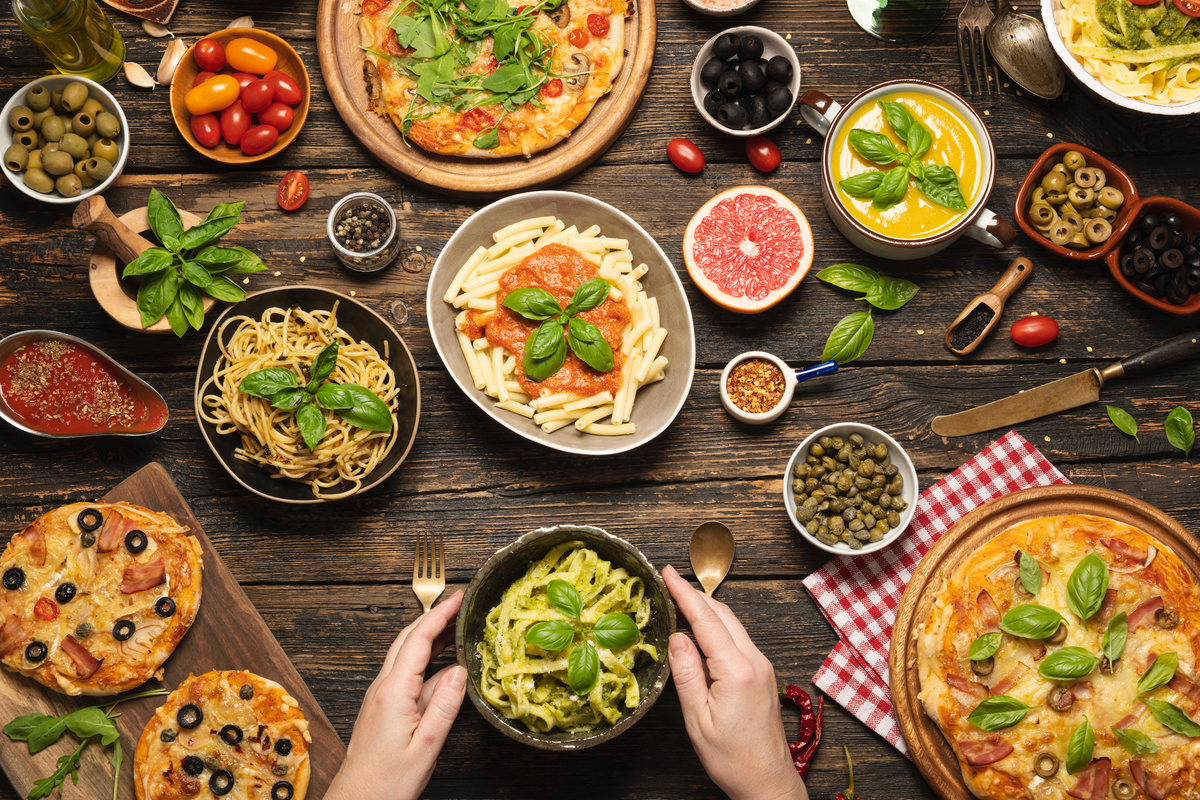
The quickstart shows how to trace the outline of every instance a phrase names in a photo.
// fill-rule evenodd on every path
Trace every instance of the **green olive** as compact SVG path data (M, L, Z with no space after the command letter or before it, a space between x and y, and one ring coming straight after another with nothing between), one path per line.
M61 147L59 142L46 143L42 148L38 148L42 151L43 155L52 152L59 150Z
M66 133L59 142L60 150L67 152L75 160L85 159L89 153L89 149L86 140L81 136L75 133Z
M89 97L80 112L84 113L93 118L104 111L104 107L99 101L94 98Z
M82 188L86 189L95 186L97 182L86 170L86 162L82 160L76 163L72 172L81 182Z
M95 119L85 111L81 111L72 119L72 128L74 133L85 138L91 136L95 131Z
M1097 167L1092 167L1093 171L1097 179L1093 188L1098 192L1102 190L1107 184L1107 177L1105 172L1101 169Z
M55 185L54 179L41 168L27 170L24 177L26 186L36 192L48 194L54 191Z
M1112 234L1112 228L1109 222L1102 218L1095 218L1088 221L1085 227L1084 232L1089 242L1095 244L1099 244L1108 240Z
M1048 195L1051 194L1063 193L1068 183L1066 175L1059 172L1052 171L1043 178L1041 185Z
M113 114L105 111L95 115L96 129L105 139L112 139L119 135L121 129L119 119Z
M1101 206L1111 209L1118 209L1124 202L1124 196L1117 188L1110 186L1105 186L1098 192L1098 201Z
M22 131L13 136L13 142L22 146L28 151L38 149L38 137L33 131Z
M11 127L18 131L30 130L33 126L33 111L28 107L24 105L18 105L9 112L9 123Z
M40 149L41 148L46 146L47 142L40 132L36 132L37 136L37 143L36 147Z
M31 153L19 144L12 144L6 150L4 156L4 163L6 168L13 172L19 172L26 168L29 162Z
M73 117L70 115L59 115L59 119L62 121L64 128L64 133L69 133L73 132Z
M94 157L84 162L88 175L97 182L102 182L110 177L113 171L112 163L102 158Z
M62 87L51 90L51 106L54 110L56 114L61 114L65 110L62 104L62 96L64 89Z
M90 151L101 138L98 133L93 132L90 136L86 139L89 150Z
M62 104L64 109L72 114L79 113L89 98L89 93L87 85L81 82L72 82L63 90L62 99Z
M40 131L40 127L43 120L50 116L55 116L53 109L47 108L42 110L34 111L32 116L33 122L33 129Z
M24 169L43 169L42 158L42 150L39 149L29 152L28 156L28 161Z
M1046 193L1045 189L1039 185L1034 190L1031 196L1031 203L1037 203L1043 199Z
M1083 230L1084 226L1084 220L1079 213L1073 211L1065 213L1061 216L1062 221L1070 226L1074 231Z
M35 111L40 111L50 108L50 93L43 85L37 85L29 88L26 99L26 104Z
M1063 158L1063 164L1070 172L1087 166L1086 160L1083 154L1079 151L1071 150L1066 153Z
M1039 202L1030 207L1029 216L1031 223L1036 227L1048 227L1054 224L1058 216L1055 210L1048 204L1043 202Z
M66 175L72 171L73 167L73 161L70 155L66 152L60 150L49 153L43 153L43 169L51 175L56 176Z
M106 138L102 138L91 147L91 155L95 157L103 158L115 164L119 157L119 150L116 144L110 139Z
M1069 200L1074 206L1085 207L1089 206L1094 203L1096 194L1094 189L1077 186L1068 193Z
M66 132L65 126L62 121L62 117L55 116L44 119L41 126L41 132L47 141L58 142Z
M1091 247L1092 243L1087 238L1083 232L1075 232L1071 238L1067 246L1075 248L1081 248L1085 249Z
M1061 163L1057 163L1051 167L1051 172L1058 172L1064 175L1069 177L1069 174L1065 166Z
M58 178L55 183L55 187L58 189L59 193L66 197L76 197L83 189L82 183L76 175L72 174L66 174Z
M1098 176L1095 174L1099 171L1092 168L1083 168L1076 171L1075 176L1075 182L1078 186L1086 188L1094 188L1096 184Z

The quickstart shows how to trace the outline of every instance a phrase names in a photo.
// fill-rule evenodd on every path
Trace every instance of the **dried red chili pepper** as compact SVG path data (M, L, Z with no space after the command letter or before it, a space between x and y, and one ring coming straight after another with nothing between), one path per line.
M806 691L794 685L786 685L783 695L797 707L800 713L799 728L799 739L788 746L793 759L793 763L798 773L802 778L806 775L813 755L819 743L823 727L823 696L819 696L817 707L814 714L812 700Z
M854 782L853 769L848 747L844 746L844 750L848 767L849 777L849 786L845 791L835 794L835 800L862 800L854 793Z

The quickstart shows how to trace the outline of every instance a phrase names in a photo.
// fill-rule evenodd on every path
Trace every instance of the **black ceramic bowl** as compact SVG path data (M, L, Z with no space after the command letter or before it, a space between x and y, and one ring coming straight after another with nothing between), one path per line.
M640 551L624 540L596 527L561 525L533 530L495 553L476 574L466 591L457 620L456 645L458 661L468 672L467 690L472 702L488 722L511 738L542 750L577 750L593 746L615 737L636 723L655 703L669 678L670 670L667 658L668 639L675 630L675 609L661 576ZM508 720L479 695L478 687L482 665L476 649L482 639L488 612L501 602L504 592L527 572L530 566L558 544L579 540L606 560L642 578L652 609L650 622L643 631L647 642L655 646L659 655L657 663L643 654L635 669L642 698L639 705L613 725L582 733L571 733L557 730L547 734L531 732L520 720Z
M246 489L270 500L297 504L329 502L315 496L308 484L282 478L272 478L268 472L255 465L235 458L234 450L242 444L238 434L218 435L215 426L200 417L202 386L212 374L223 343L217 342L217 334L225 320L232 316L247 316L258 320L268 308L296 306L308 311L329 310L338 302L337 324L356 339L367 342L383 354L386 341L390 365L395 372L398 389L398 439L387 456L365 479L358 493L366 492L389 477L405 459L415 439L420 412L420 393L416 366L411 354L400 336L383 318L358 301L340 293L314 286L301 285L275 288L256 293L239 303L230 307L213 323L201 355L194 391L194 404L202 435L225 470ZM225 335L232 335L235 326L229 326Z

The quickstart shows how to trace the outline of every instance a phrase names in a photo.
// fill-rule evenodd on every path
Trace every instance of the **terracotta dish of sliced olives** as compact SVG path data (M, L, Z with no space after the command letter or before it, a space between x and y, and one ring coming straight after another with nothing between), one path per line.
M1126 199L1121 191L1108 183L1108 174L1099 166L1089 166L1083 153L1073 149L1065 153L1061 161L1054 164L1031 194L1028 212L1029 222L1041 235L1057 245L1080 250L1095 247L1109 240L1113 232L1113 223Z

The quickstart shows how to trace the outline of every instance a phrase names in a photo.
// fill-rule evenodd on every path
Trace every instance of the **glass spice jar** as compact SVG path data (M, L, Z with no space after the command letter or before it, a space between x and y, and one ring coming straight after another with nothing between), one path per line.
M382 269L394 261L401 247L397 218L389 204L380 196L367 192L356 192L341 198L332 209L327 220L327 235L338 259L349 269L360 272L374 272Z

